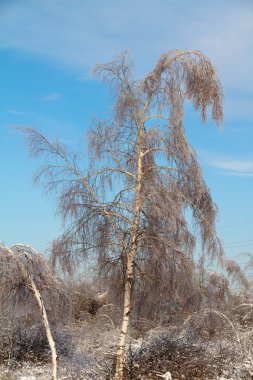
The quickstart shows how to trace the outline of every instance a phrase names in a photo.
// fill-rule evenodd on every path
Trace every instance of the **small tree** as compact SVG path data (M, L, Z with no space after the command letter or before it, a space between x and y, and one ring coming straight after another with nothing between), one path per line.
M35 299L39 309L51 352L52 364L52 380L57 380L57 355L55 343L52 333L49 320L48 315L42 295L42 292L45 297L45 289L49 294L49 298L53 298L55 310L61 302L61 297L58 284L56 280L53 276L50 269L41 255L31 247L23 244L17 244L8 249L0 244L0 265L1 263L0 278L1 292L0 296L1 308L9 315L15 314L20 312L20 310L15 310L15 306L22 307L22 302L26 301L26 305L33 302L31 300L31 293Z
M50 156L50 164L43 167L36 178L44 177L46 188L50 190L58 189L59 209L64 221L69 223L54 250L55 257L59 259L63 268L70 270L73 263L89 251L97 254L100 267L121 265L124 278L124 300L122 326L118 346L115 380L123 379L123 358L132 304L131 298L136 272L144 273L154 263L165 263L178 257L183 263L191 259L196 240L185 218L185 211L190 209L196 225L199 229L204 251L212 258L222 256L222 247L216 236L215 225L216 209L204 180L194 152L189 145L185 136L183 121L184 100L189 99L201 114L202 120L206 121L206 112L209 105L212 110L212 117L218 126L222 123L222 91L213 66L205 55L198 51L171 51L161 56L153 70L142 80L134 80L127 54L120 54L116 60L108 64L96 66L95 73L111 85L112 89L116 94L112 118L105 122L100 122L89 132L90 156L90 168L86 172L82 170L76 156L69 154L62 144L49 142L44 136L33 130L26 130L32 154L36 156L44 152Z

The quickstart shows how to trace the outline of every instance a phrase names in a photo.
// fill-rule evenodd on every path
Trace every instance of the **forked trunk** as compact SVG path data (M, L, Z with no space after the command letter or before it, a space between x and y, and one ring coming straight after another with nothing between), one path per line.
M42 318L46 333L47 338L50 348L51 352L52 364L53 367L52 372L52 380L57 380L57 354L56 349L55 342L53 338L47 314L41 294L36 285L33 279L29 276L30 283L41 312Z

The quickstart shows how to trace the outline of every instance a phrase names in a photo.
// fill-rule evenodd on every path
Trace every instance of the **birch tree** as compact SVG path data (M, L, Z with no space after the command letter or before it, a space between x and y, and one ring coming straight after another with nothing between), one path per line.
M35 156L46 153L50 163L42 167L37 176L44 183L46 190L57 190L59 211L65 223L65 231L55 244L54 259L58 259L64 269L70 270L78 260L89 253L96 254L101 267L121 265L124 278L124 295L122 323L118 346L115 379L119 380L123 379L124 367L124 355L132 305L132 294L136 275L149 267L152 260L165 262L176 256L183 261L191 257L196 243L196 239L185 216L186 210L191 210L193 219L201 239L203 251L211 258L222 257L222 248L215 229L216 207L213 202L208 188L205 183L194 151L187 142L184 126L184 104L186 100L191 101L196 110L200 112L203 123L207 120L207 108L211 109L211 116L218 127L222 124L222 90L214 68L207 57L198 51L181 51L173 50L162 55L152 71L140 80L135 80L132 71L132 65L126 53L121 54L112 62L95 66L95 74L109 85L114 95L114 103L111 118L105 121L100 121L89 131L89 170L83 170L81 161L58 142L51 142L35 130L26 130L31 152Z
M45 294L45 289L49 294L50 298L53 296L55 310L61 303L61 295L57 288L59 287L57 280L53 277L50 269L41 255L31 247L23 244L16 244L8 249L0 244L0 263L1 269L0 274L1 296L1 304L7 311L8 316L19 312L19 310L15 310L15 306L20 306L20 301L17 302L18 299L22 301L29 299L31 304L31 292L40 310L41 317L45 330L49 347L50 347L52 364L52 380L57 380L57 355L55 342L52 333L48 315L42 293Z

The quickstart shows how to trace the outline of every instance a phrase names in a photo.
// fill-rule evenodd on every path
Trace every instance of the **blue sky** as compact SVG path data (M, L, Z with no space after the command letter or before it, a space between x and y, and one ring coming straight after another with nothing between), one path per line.
M106 0L15 0L1 0L0 5L0 54L1 58L0 125L1 180L0 193L0 240L9 246L15 243L27 243L44 252L50 241L61 232L61 224L55 212L55 198L51 195L43 195L41 189L32 185L32 175L39 163L30 159L23 138L9 128L9 126L32 127L38 129L51 138L60 138L73 149L86 149L84 139L93 117L106 117L110 111L110 98L106 89L92 77L91 70L94 63L111 61L119 51L128 50L135 64L136 77L140 78L151 69L162 53L173 48L186 49L198 49L207 54L216 67L224 89L225 101L225 119L223 132L218 131L211 121L203 128L198 117L190 108L186 114L185 124L188 138L191 144L197 151L207 183L211 189L213 197L219 209L218 232L225 245L226 254L231 258L243 252L253 252L253 202L252 198L253 182L253 74L253 0L221 0L217 1L177 0Z

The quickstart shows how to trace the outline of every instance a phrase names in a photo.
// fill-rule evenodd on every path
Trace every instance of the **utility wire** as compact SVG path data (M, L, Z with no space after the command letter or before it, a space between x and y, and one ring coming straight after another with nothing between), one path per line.
M226 228L240 226L251 224L253 224L253 221L251 221L242 223L228 225L216 226L219 228Z
M252 246L252 244L243 244L245 245L242 245L228 246L223 247L227 250L231 248L236 248L245 247Z
M253 247L253 244L244 244L242 245L236 245L228 246L224 246L224 250L228 251L230 249L234 248L249 247ZM253 249L251 248L250 248L251 250Z
M237 244L242 243L249 243L253 242L253 240L241 240L243 241L238 241L223 243L223 245Z

